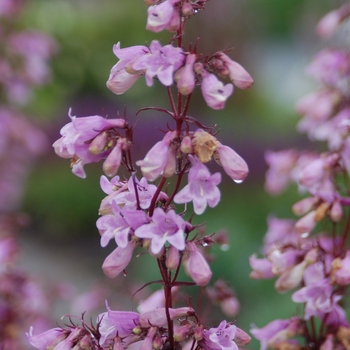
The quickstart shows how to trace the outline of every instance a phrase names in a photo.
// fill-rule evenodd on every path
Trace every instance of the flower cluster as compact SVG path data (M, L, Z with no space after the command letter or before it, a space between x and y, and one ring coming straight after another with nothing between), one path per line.
M199 313L189 306L174 308L173 304L179 287L195 285L206 288L212 276L206 247L222 242L224 238L205 234L203 226L192 224L194 214L200 215L209 207L215 207L220 201L219 185L221 181L221 172L210 173L209 165L215 161L234 182L241 183L248 174L248 165L234 150L218 141L214 130L188 114L190 98L196 86L200 85L205 102L214 109L221 109L233 91L233 84L220 82L216 76L227 77L239 88L245 89L251 86L253 81L249 74L237 63L233 61L222 51L206 57L197 54L195 48L185 49L182 44L185 22L192 16L205 7L206 1L171 0L157 1L150 0L146 28L155 32L167 30L176 32L168 45L163 45L155 39L148 46L136 46L121 48L119 42L112 49L119 60L111 71L106 87L118 95L128 90L141 75L145 76L147 86L152 86L156 79L166 88L169 99L170 109L147 107L140 110L151 109L162 112L171 118L161 140L148 150L143 159L133 161L133 144L139 141L133 136L134 125L130 124L129 118L108 119L101 116L79 117L70 116L71 121L61 129L61 138L52 145L59 157L71 159L72 172L79 177L85 177L84 165L103 160L103 175L100 179L100 185L106 196L101 202L99 210L100 216L96 224L101 237L100 243L103 248L113 240L117 246L106 258L101 268L109 278L115 278L125 270L131 261L136 249L150 254L156 261L162 280L153 282L162 284L163 291L140 306L140 313L123 311L113 311L107 306L108 311L98 317L95 327L73 326L68 329L53 329L45 333L34 336L32 329L28 334L29 342L38 349L123 349L135 342L141 342L141 349L174 349L180 346L198 347L207 350L235 350L249 342L250 337L234 325L222 320L217 328L205 327ZM224 312L230 316L237 315L239 304L232 290L223 281L206 290L208 298L223 308ZM192 281L179 281L178 276L182 265ZM193 214L187 206L191 201L193 205ZM187 184L181 185L187 173Z
M286 320L275 320L261 329L253 328L252 333L261 343L261 349L271 348L278 349L284 347L296 349L308 348L317 349L348 349L350 327L344 307L346 288L350 283L350 252L348 244L349 227L348 222L349 191L348 178L350 171L350 112L349 100L350 54L348 50L331 48L319 52L307 67L306 72L320 83L319 89L302 98L296 105L297 112L303 116L298 125L299 131L305 132L311 140L327 141L328 150L322 153L299 151L293 149L276 152L267 152L266 157L269 168L266 179L266 189L273 194L281 192L290 181L297 183L300 191L307 195L291 207L295 215L300 216L298 220L279 219L271 216L268 221L268 231L264 239L264 258L259 259L254 255L249 259L253 271L250 277L259 279L277 277L275 288L280 292L296 289L291 296L294 303L303 303L303 314ZM350 8L348 4L326 15L318 24L317 31L322 37L330 36L346 17L350 17Z

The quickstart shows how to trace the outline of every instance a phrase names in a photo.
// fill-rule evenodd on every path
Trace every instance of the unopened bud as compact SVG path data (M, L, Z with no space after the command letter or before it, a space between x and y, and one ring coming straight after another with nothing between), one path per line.
M166 260L166 267L171 270L175 270L178 267L180 259L180 255L178 249L172 246L170 246Z
M80 348L78 349L86 350L90 350L92 345L91 342L91 338L90 334L88 334L84 336L79 342L79 346Z
M235 343L240 347L240 346L244 346L248 344L251 340L251 337L245 332L241 329L237 327L236 326L236 331L234 339Z
M152 343L152 345L153 349L158 350L162 349L163 345L163 342L161 337L159 333L157 333L154 337Z
M108 134L106 131L103 131L103 132L96 136L90 144L89 148L89 152L92 154L96 155L99 154L105 150L106 143Z
M193 14L193 10L192 5L190 2L187 2L183 4L181 10L183 15L185 16L189 16Z
M194 71L198 74L201 74L203 70L203 64L199 62L198 62L196 63L195 63L193 67Z
M193 151L192 142L190 137L189 136L185 136L182 140L180 147L181 152L186 153L184 154L192 153Z
M119 168L122 158L122 142L118 142L120 141L119 139L117 143L115 146L107 157L103 164L103 170L106 176L112 177L112 176L116 175L117 172Z
M343 214L343 210L342 206L338 200L335 200L330 210L330 217L333 222L339 222L342 218Z
M316 210L315 218L314 218L316 222L318 222L322 220L326 215L330 207L330 204L326 202L324 202L318 206Z
M319 198L312 197L308 197L299 201L292 206L292 210L294 214L300 216L300 215L304 215L312 209L313 209L313 206L317 203L318 199Z
M199 325L200 326L197 326L195 330L193 335L194 339L196 339L198 341L202 340L204 337L204 330L203 326Z
M188 323L177 328L174 333L174 339L176 342L180 342L185 340L191 333L192 335L193 325L193 324L189 322Z

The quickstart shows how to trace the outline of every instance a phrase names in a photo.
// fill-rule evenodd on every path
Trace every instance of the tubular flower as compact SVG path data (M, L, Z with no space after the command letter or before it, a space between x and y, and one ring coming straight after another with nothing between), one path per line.
M151 223L141 226L135 230L135 235L140 238L146 238L151 239L151 243L150 248L152 254L157 255L162 249L165 243L168 242L173 246L179 250L184 250L185 246L184 230L185 230L187 224L178 214L177 216L173 209L166 213L160 208L155 208Z
M179 204L193 201L194 211L198 216L205 211L207 204L211 207L215 207L220 201L220 192L217 186L221 180L221 173L215 173L212 176L206 166L200 162L193 156L189 156L192 164L188 177L188 184L179 192L174 196L174 201Z

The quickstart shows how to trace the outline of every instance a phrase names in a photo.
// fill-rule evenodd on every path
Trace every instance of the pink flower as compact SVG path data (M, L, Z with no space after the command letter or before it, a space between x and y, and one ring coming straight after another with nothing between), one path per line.
M100 341L100 345L104 345L108 339L112 339L116 336L123 337L131 336L133 328L140 324L139 321L139 314L135 312L121 311L115 311L111 310L107 303L107 312L103 313L99 315L97 320L100 324L99 331L101 335Z
M235 86L241 89L247 89L251 87L253 85L254 81L247 71L239 64L236 62L232 60L225 54L221 52L221 53L218 54L219 58L224 64L224 66L228 69L229 73L229 76L231 80Z
M157 5L151 6L148 9L148 15L146 29L155 32L159 32L170 27L171 31L176 31L177 28L172 28L171 24L174 16L178 15L178 10L174 9L174 5L181 0L167 0Z
M224 85L221 81L220 82L214 74L211 74L204 70L203 69L201 73L202 77L201 89L202 91L203 97L208 106L216 110L223 109L226 101L231 94L232 94L234 89L232 84L228 84Z
M260 259L256 258L256 255L252 255L249 259L249 263L251 267L253 270L250 275L251 278L256 279L268 279L274 277L274 275L272 271L272 264L269 260L265 259Z
M108 277L113 278L117 277L127 266L131 260L133 252L135 245L130 241L125 248L117 247L112 253L108 255L104 262L102 266L103 271Z
M152 254L157 255L163 248L165 243L168 242L173 246L179 250L185 250L185 244L184 231L186 227L187 223L178 215L177 216L173 209L166 213L160 208L156 208L153 214L151 223L141 226L135 230L135 235L140 238L146 238L151 239L150 248Z
M163 85L168 86L172 85L173 81L173 76L174 72L178 70L183 64L185 60L185 56L181 48L175 47L169 44L162 47L158 40L153 40L150 45L150 51L149 53L138 58L132 65L132 69L139 71L145 71L146 84L149 86L153 86L153 79L156 75L159 80Z
M188 54L186 58L186 62L185 64L178 72L177 79L178 77L177 83L177 87L179 92L183 95L189 95L193 90L195 86L195 76L193 68L196 59L196 55L194 54Z
M119 60L116 65L113 66L110 72L109 78L106 84L111 91L116 94L122 94L130 88L137 80L141 76L142 72L140 71L136 71L132 69L132 63L140 57L149 53L149 49L145 46L134 46L122 49L120 49L120 41L117 44L113 46L113 51Z
M278 319L271 322L264 327L259 329L255 327L250 330L250 331L256 339L260 340L261 345L260 350L265 350L269 347L273 348L277 348L279 344L284 343L290 338L296 335L297 333L300 321L298 318L293 318L289 320L284 320Z
M223 167L225 171L236 183L240 183L244 181L249 172L248 167L245 161L233 150L230 147L222 145L220 142L215 154L215 160Z
M331 36L336 30L344 19L350 15L350 8L349 4L346 4L336 10L332 11L328 13L320 20L318 24L317 23L316 31L319 36L323 38L327 38Z
M172 141L176 136L176 131L170 131L164 136L163 140L156 143L149 151L146 155L144 159L136 162L137 165L141 167L142 175L149 181L153 181L157 179L161 175L165 168L167 164L168 159L170 150L169 148Z
M97 220L96 225L101 235L101 246L104 247L109 243L110 239L114 238L117 245L122 248L126 248L128 244L129 233L131 228L135 229L143 224L147 222L147 217L145 212L140 210L130 210L126 207L120 208L113 200L112 205L113 215L105 215L101 217Z
M92 162L97 162L108 154L110 150L96 155L91 153L89 149L90 142L102 132L109 129L118 128L124 128L125 124L125 119L107 119L100 116L94 116L77 118L68 114L72 121L63 127L60 132L62 137L53 144L56 154L64 158L74 158L73 173L80 177L87 177L83 169L83 165Z
M54 328L35 336L33 334L33 327L30 327L29 333L26 333L26 335L30 344L36 348L40 350L45 350L47 349L49 345L53 347L58 344L62 341L67 337L67 334L60 328Z
M236 326L232 325L228 325L225 320L221 322L217 328L211 328L208 330L204 330L204 339L199 342L200 346L205 350L238 350L238 347L234 340L236 332Z
M174 196L174 201L179 204L193 201L194 211L198 216L205 211L207 204L212 208L218 204L220 200L220 191L216 186L221 182L221 173L216 173L211 175L207 167L196 159L195 157L189 156L192 166L188 175L188 184L179 192Z
M187 242L186 247L189 254L189 258L185 263L186 270L196 284L200 286L204 286L208 284L212 276L212 273L209 266L207 262L203 256L197 248L195 242Z

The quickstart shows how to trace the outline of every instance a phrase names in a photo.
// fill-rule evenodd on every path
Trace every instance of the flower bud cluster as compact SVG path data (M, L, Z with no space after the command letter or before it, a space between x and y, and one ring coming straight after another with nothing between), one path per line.
M346 295L346 288L350 283L350 248L348 244L349 225L344 224L344 219L348 221L349 191L347 181L350 171L349 154L350 136L350 109L349 100L350 54L347 50L331 48L320 51L305 71L320 83L320 89L303 97L296 105L296 111L303 116L298 125L299 131L305 132L311 140L328 141L328 150L320 154L292 149L283 151L266 153L266 161L270 167L266 176L266 190L273 194L278 194L291 182L295 182L301 191L307 195L291 207L295 215L300 216L298 220L287 220L270 217L268 221L268 231L264 239L264 258L259 259L254 255L249 259L252 269L251 278L271 278L277 276L275 287L279 293L294 289L292 301L304 304L303 315L286 320L275 320L261 329L253 328L252 333L261 343L262 350L268 348L275 349L286 348L301 349L310 344L319 349L348 349L347 339L350 327L344 307ZM350 8L347 4L325 16L318 24L317 31L322 37L330 36L346 17L350 16ZM319 329L315 329L315 324L319 324ZM341 177L346 179L343 185Z

